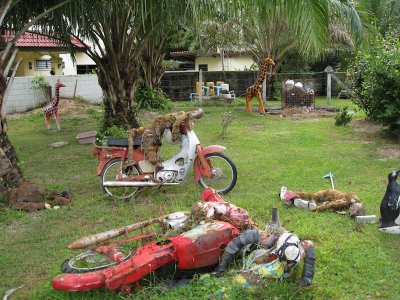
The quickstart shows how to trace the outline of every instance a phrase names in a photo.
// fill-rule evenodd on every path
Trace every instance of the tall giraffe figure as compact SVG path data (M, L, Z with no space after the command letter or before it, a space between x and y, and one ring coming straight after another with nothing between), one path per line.
M260 114L265 114L265 111L262 99L262 85L265 79L267 70L269 65L275 66L273 65L275 65L274 61L270 58L265 58L259 73L258 78L255 84L247 88L245 96L246 101L246 105L245 112L249 112L250 113L252 112L251 105L251 101L254 96L258 96L259 106L259 110Z
M60 98L59 90L61 87L65 87L65 85L58 80L57 81L55 85L55 96L54 98L49 105L45 107L44 111L45 113L45 123L47 127L48 131L49 130L51 129L50 124L50 120L52 116L55 120L58 130L60 130L60 126L58 112L58 106Z

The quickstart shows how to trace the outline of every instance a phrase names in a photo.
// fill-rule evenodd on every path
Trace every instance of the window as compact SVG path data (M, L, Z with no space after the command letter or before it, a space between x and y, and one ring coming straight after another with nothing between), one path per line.
M33 69L33 63L32 62L28 62L28 69L31 70Z
M96 65L77 65L77 74L93 74L93 69L95 72L96 68Z
M51 61L49 60L36 60L36 69L39 70L47 70L51 69Z
M206 71L208 71L208 64L199 64L199 70Z

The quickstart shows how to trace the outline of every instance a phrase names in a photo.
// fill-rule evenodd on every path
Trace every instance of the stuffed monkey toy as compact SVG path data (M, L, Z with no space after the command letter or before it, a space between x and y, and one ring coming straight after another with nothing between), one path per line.
M172 141L175 142L180 139L179 134L179 127L184 123L189 120L190 114L183 111L165 115L157 116L152 124L148 125L148 126L131 129L128 135L128 157L130 161L133 161L133 143L136 137L142 136L142 148L146 159L153 164L159 163L158 151L159 147L159 143L163 136L164 132L167 128L171 128L172 134Z
M359 197L355 193L349 192L343 192L336 190L322 190L315 193L301 192L293 192L284 187L283 186L280 193L280 197L283 202L289 206L294 205L298 207L306 208L313 211L323 211L331 209L334 210L338 210L350 208L350 214L353 216L360 215L364 215L365 213L364 209L361 203Z

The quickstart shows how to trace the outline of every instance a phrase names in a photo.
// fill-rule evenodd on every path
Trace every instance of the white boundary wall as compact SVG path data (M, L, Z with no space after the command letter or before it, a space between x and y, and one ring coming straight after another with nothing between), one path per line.
M54 96L54 88L55 82L59 79L66 87L60 88L60 97L72 98L74 93L75 85L76 83L76 91L75 95L82 97L86 100L93 103L102 103L102 91L98 83L97 75L91 75L55 76L46 76L45 78L52 88L53 98ZM6 112L10 114L12 113L25 112L46 103L46 100L42 91L32 89L32 81L34 77L30 76L25 77L16 77L13 82L8 98L6 100Z

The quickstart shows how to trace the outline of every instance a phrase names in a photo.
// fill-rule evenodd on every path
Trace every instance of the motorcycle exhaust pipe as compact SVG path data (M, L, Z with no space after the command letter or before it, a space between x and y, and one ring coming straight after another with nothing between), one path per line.
M180 183L170 183L162 182L164 183L150 182L130 181L105 181L101 184L105 187L146 187L164 185L177 185Z

